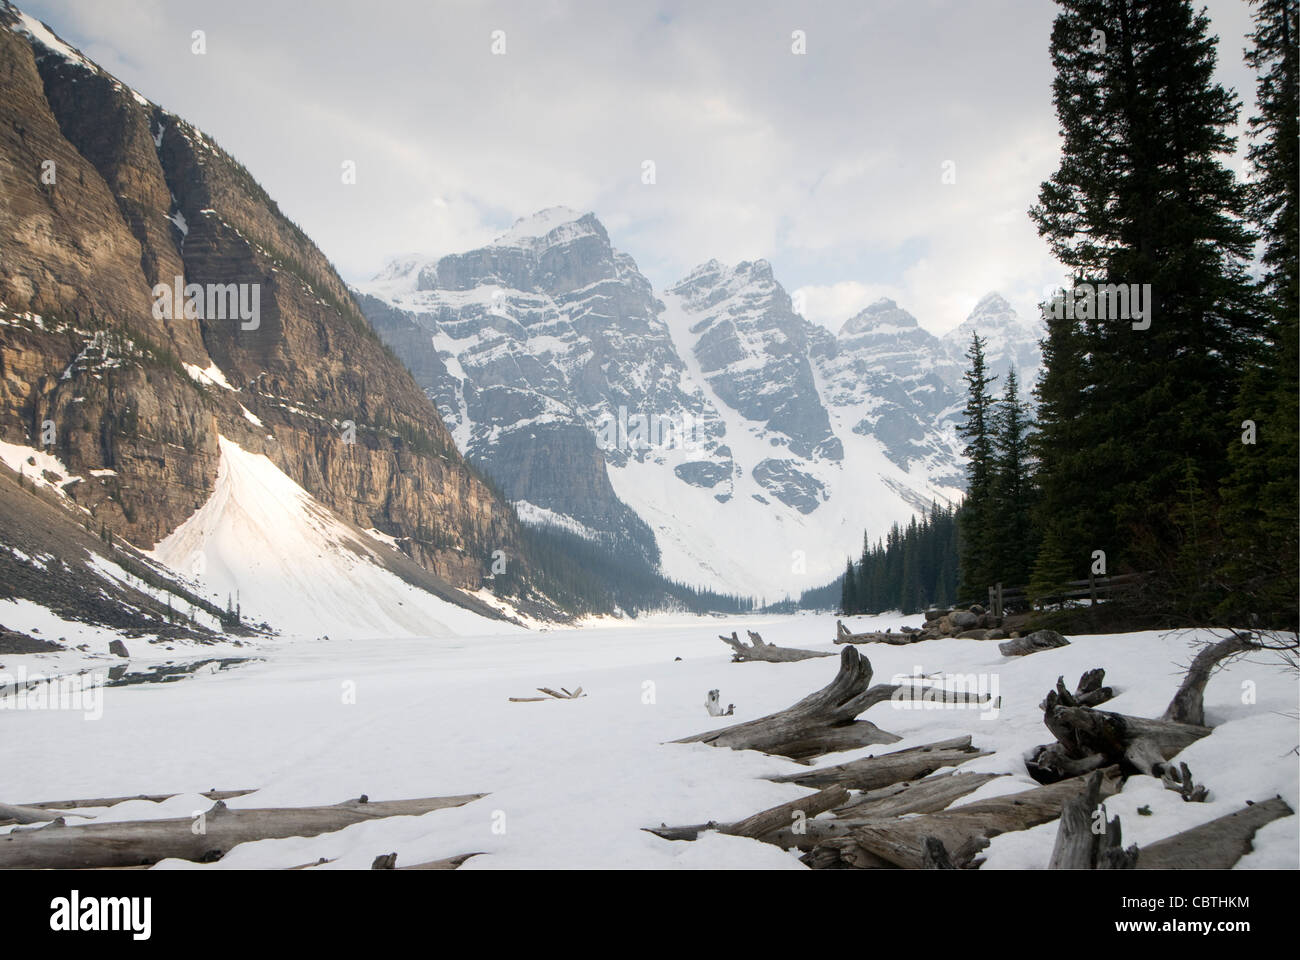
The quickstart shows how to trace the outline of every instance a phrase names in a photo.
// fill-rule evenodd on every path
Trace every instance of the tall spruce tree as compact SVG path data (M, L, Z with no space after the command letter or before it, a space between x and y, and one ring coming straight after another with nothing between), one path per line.
M1041 417L1039 450L1049 454L1074 449L1064 464L1086 463L1093 484L1067 480L1068 466L1044 463L1044 504L1086 524L1081 534L1070 518L1044 531L1044 560L1059 570L1072 569L1093 549L1107 550L1110 569L1142 562L1134 545L1170 538L1188 456L1198 465L1205 485L1216 487L1228 467L1219 426L1229 418L1242 372L1256 362L1262 329L1258 300L1245 271L1254 239L1245 222L1248 196L1224 162L1236 145L1229 131L1238 118L1239 98L1213 81L1216 39L1208 34L1208 18L1185 0L1062 0L1052 35L1054 101L1064 140L1060 165L1029 213L1059 261L1070 269L1077 283L1150 285L1145 318L1116 316L1118 303L1083 300L1070 326L1057 331L1063 355L1076 365L1067 378L1057 378L1049 365L1043 384L1062 409ZM1063 381L1079 375L1081 392L1072 426L1063 421Z
M1297 463L1300 458L1300 356L1296 326L1300 315L1297 275L1300 270L1300 225L1296 222L1300 176L1297 114L1300 83L1297 50L1297 0L1255 0L1255 28L1245 61L1257 71L1257 113L1248 124L1253 142L1247 155L1252 172L1252 215L1264 239L1262 288L1270 318L1267 361L1246 375L1228 431L1228 456L1232 471L1221 488L1223 544L1217 577L1223 588L1217 612L1224 619L1237 624L1258 621L1295 630L1298 624L1297 606L1297 564L1300 490L1297 481Z
M844 616L854 615L860 612L856 578L852 559L848 558L846 569L841 581L841 594L840 611Z
M969 365L964 376L967 387L967 398L963 411L965 419L957 431L965 441L967 487L966 498L960 511L961 545L959 568L960 592L963 598L982 598L996 574L994 567L992 486L994 473L993 422L993 398L989 388L997 378L988 374L984 349L987 341L976 332L966 354Z
M1009 585L1026 584L1035 551L1031 516L1032 494L1027 436L1029 425L1028 411L1020 397L1015 369L1008 370L1003 396L993 415L992 541L993 549L993 580Z

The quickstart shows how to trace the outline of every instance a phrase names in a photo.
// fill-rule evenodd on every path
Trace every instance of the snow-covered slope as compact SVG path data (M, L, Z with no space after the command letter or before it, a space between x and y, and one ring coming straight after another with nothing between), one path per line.
M225 604L227 597L238 602L245 619L266 622L286 634L341 637L438 636L502 631L504 625L419 589L388 568L398 556L379 536L370 537L338 519L262 455L248 453L227 438L219 437L221 456L217 483L209 501L154 549L154 557L196 582L200 592Z
M955 426L965 339L975 326L990 339L990 357L1037 365L1036 331L1020 323L1001 298L990 294L950 337L935 338L895 303L883 300L847 321L837 336L800 316L766 261L703 264L658 297L630 258L616 250L596 216L555 207L521 220L488 247L431 261L412 256L400 257L361 291L362 309L435 401L462 451L485 466L532 520L541 518L640 549L673 579L773 600L831 580L867 530L873 538L933 502L959 497L963 474ZM633 417L656 417L688 442L637 442Z

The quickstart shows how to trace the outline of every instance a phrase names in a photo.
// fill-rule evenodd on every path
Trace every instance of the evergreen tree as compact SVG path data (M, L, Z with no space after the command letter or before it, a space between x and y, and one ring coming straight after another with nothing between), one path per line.
M1002 582L1008 586L1024 584L1027 580L1034 552L1031 512L1032 503L1027 434L1029 426L1029 414L1019 395L1019 387L1015 369L1008 371L1003 397L994 414L992 504L993 526L991 533L993 582Z
M1247 194L1223 162L1233 151L1239 99L1213 80L1216 52L1207 17L1185 0L1058 0L1061 11L1053 27L1054 101L1064 139L1060 168L1043 186L1031 216L1057 258L1071 270L1077 283L1151 285L1144 319L1123 317L1085 298L1066 341L1078 336L1082 394L1073 428L1062 431L1058 412L1041 418L1042 447L1059 451L1074 441L1075 454L1049 467L1044 499L1073 518L1088 518L1083 543L1067 518L1055 532L1043 531L1055 563L1081 564L1090 549L1106 549L1112 570L1133 562L1135 542L1165 542L1173 536L1186 455L1199 465L1208 488L1216 487L1227 467L1221 432L1206 427L1228 420L1241 375L1258 357L1262 326L1255 294L1245 272L1254 237L1245 224ZM1062 486L1062 473L1081 460L1100 482Z
M842 588L840 604L840 611L844 616L856 615L859 611L856 586L857 580L855 575L853 562L850 557L847 562L846 571L842 578Z
M1256 0L1254 42L1245 59L1258 73L1257 100L1259 115L1250 120L1253 215L1265 241L1262 259L1266 270L1262 284L1270 316L1268 355L1264 365L1247 373L1228 427L1228 457L1232 471L1221 488L1223 540L1217 574L1223 590L1217 613L1239 625L1257 618L1272 625L1297 629L1297 565L1300 491L1297 481L1300 369L1297 332L1300 303L1296 274L1300 269L1300 228L1297 224L1298 163L1297 130L1297 9L1297 0Z
M1113 527L1109 514L1098 516L1085 508L1099 485L1095 458L1089 455L1089 439L1082 431L1084 405L1092 398L1084 392L1089 379L1085 342L1079 322L1070 316L1055 317L1045 310L1047 336L1040 342L1043 370L1035 388L1037 430L1028 440L1035 466L1034 481L1036 493L1034 523L1040 542L1030 580L1030 596L1034 598L1056 592L1065 583L1083 577L1091 549L1110 546Z
M975 333L966 355L970 364L964 376L967 386L967 398L964 410L965 421L957 430L966 443L964 453L967 459L967 493L960 515L962 542L960 558L960 591L964 597L982 598L996 573L993 567L993 507L992 503L993 459L992 414L993 400L989 388L997 378L988 374L984 351L986 340Z

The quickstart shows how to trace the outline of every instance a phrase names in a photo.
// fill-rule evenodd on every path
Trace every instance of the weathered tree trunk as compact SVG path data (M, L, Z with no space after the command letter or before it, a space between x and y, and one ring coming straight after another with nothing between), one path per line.
M841 621L837 620L837 633L834 643L839 644L857 644L877 642L899 645L905 645L915 642L916 636L907 633L877 632L851 633Z
M454 870L470 858L481 855L481 852L463 854L437 860L404 866L397 866L397 854L394 852L376 857L372 864L371 870Z
M733 662L749 662L753 661L776 662L792 662L815 658L834 656L832 651L816 651L794 648L784 648L764 641L757 632L747 631L752 645L747 645L738 639L737 633L733 631L730 638L719 634L719 638L733 648Z
M1187 746L1212 732L1206 727L1166 720L1155 720L1096 710L1088 707L1053 705L1046 712L1043 721L1058 743L1041 746L1026 763L1031 775L1040 782L1049 783L1079 775L1115 763L1120 763L1126 773L1141 773L1161 778L1166 771L1168 762ZM1050 705L1058 694L1049 693L1046 703Z
M1056 688L1050 692L1039 707L1046 712L1057 706L1072 706L1094 707L1113 698L1115 692L1109 687L1103 686L1104 669L1096 668L1086 672L1081 676L1075 691L1071 693L1065 689L1063 677L1058 677Z
M75 799L51 801L41 801L21 805L31 808L66 810L82 808L109 807L128 801L141 800L158 803L179 795L178 793L148 795L144 794L103 798ZM252 788L243 790L214 790L201 792L200 795L214 801L232 799L255 792Z
M663 825L657 828L644 828L649 832L668 840L695 840L702 831L715 830L721 833L755 839L767 839L767 835L790 827L798 815L802 825L810 822L818 815L846 803L850 798L849 792L841 786L833 785L810 795L773 807L731 824L721 824L713 820L705 824L671 827Z
M1199 726L1204 726L1204 690L1216 666L1224 659L1257 647L1246 634L1233 634L1231 637L1202 649L1194 659L1180 687L1163 715L1162 720Z
M850 789L872 790L905 781L919 780L946 766L954 766L989 754L971 746L971 736L960 737L852 761L843 764L768 778L776 782L793 782L804 786L817 787L838 783Z
M900 738L856 717L874 704L894 698L917 700L925 698L926 690L905 685L883 684L869 687L873 672L869 661L850 645L842 651L840 670L830 684L783 711L722 729L710 731L673 741L678 743L701 742L734 749L752 749L802 760L841 750L881 743L896 743ZM949 702L983 703L988 697L964 694Z
M1288 804L1279 797L1248 805L1242 809L1144 847L1138 852L1137 869L1230 869L1247 853L1253 849L1252 840L1258 829L1274 821L1295 814Z
M349 801L331 806L231 810L220 800L203 817L91 824L67 826L60 819L38 828L19 828L0 836L0 869L122 867L153 863L169 858L206 862L218 859L238 844L254 840L315 835L336 831L354 823L396 816L417 816L439 809L463 805L485 795L483 794L378 802Z
M1101 810L1101 793L1102 771L1096 771L1088 777L1086 788L1083 792L1067 800L1063 808L1053 851L1048 865L1049 869L1132 869L1137 859L1137 846L1123 849L1119 817L1109 820L1101 834L1094 831L1093 825Z
M834 785L807 796L755 814L721 830L727 834L758 839L781 829L790 828L796 817L806 822L822 813L840 806L850 799L849 791L842 786Z
M839 865L855 866L880 860L901 868L919 869L925 867L925 839L931 837L943 843L956 867L970 866L976 853L993 837L1006 832L1023 830L1057 818L1067 800L1086 790L1086 783L1076 779L964 805L958 808L900 820L875 819L855 826L846 837L820 843L804 862L821 867ZM1100 792L1108 797L1118 789L1118 771L1112 771L1101 781Z
M913 814L937 812L946 808L954 801L973 792L986 783L1009 774L1001 773L955 773L933 776L907 783L894 784L883 788L863 792L835 811L836 818L864 820L906 816Z

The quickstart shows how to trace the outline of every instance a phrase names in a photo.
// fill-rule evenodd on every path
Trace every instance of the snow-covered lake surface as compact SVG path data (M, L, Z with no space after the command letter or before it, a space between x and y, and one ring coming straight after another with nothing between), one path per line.
M163 805L137 801L83 813L107 820L187 816L212 804L195 794L202 790L256 788L231 807L328 804L367 794L373 801L468 793L490 794L461 808L359 824L330 835L246 843L213 865L165 861L155 869L281 868L333 858L319 869L368 868L377 855L397 851L400 866L481 850L461 868L803 868L795 855L761 842L706 833L696 842L670 842L644 832L641 827L735 820L811 792L761 778L807 768L781 758L667 741L782 709L831 681L839 661L829 658L784 664L734 664L717 634L755 629L779 644L833 650L834 616L759 618L656 617L625 625L433 639L273 640L239 651L264 660L175 682L106 688L99 720L73 710L0 710L0 800L19 803L69 798L183 792ZM886 701L862 716L904 738L900 743L832 754L815 761L827 765L969 733L975 745L994 752L959 769L1008 773L957 803L1033 787L1020 758L1027 749L1050 740L1037 705L1061 674L1071 688L1084 670L1101 665L1118 694L1104 709L1148 717L1162 713L1192 656L1191 633L1072 637L1072 645L1022 658L1003 658L994 642L952 639L907 646L866 645L877 683L918 671L985 675L1001 697L1001 709L902 709ZM1151 778L1134 776L1106 808L1122 818L1125 843L1145 844L1277 794L1298 807L1296 677L1262 660L1234 662L1212 678L1206 693L1207 720L1216 730L1180 755L1210 791L1209 803L1189 804ZM1057 827L1054 823L993 839L984 869L1045 867ZM1265 826L1239 867L1298 867L1296 816ZM511 703L541 686L585 689L579 700ZM2 657L3 672L49 670L64 657ZM713 687L737 709L735 717L709 718L702 704ZM854 631L917 622L894 616L850 620Z

